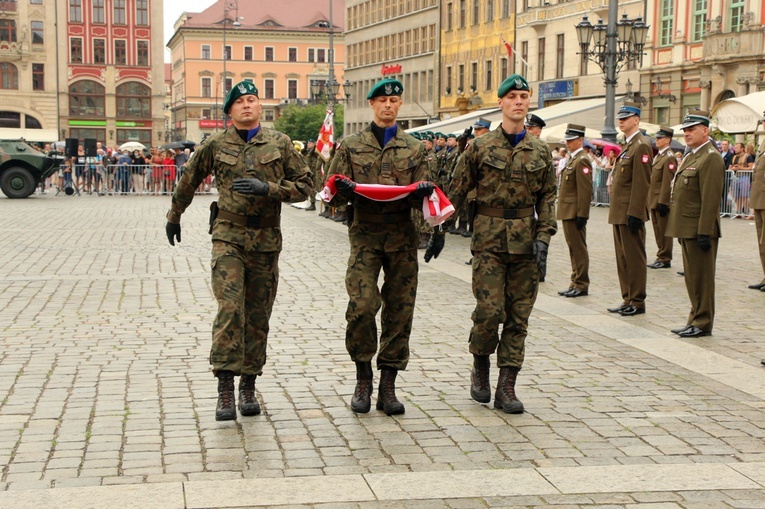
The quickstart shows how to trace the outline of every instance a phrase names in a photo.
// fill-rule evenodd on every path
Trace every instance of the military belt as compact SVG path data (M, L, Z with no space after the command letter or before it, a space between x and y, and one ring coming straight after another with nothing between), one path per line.
M219 208L217 218L229 221L232 223L253 228L261 228L278 227L280 223L280 216L272 216L268 217L256 216L247 216L233 213L220 209Z
M530 207L519 209L509 209L497 208L479 205L477 209L477 214L482 215L507 219L516 219L534 216L534 207Z
M356 221L380 224L395 224L405 222L411 220L411 214L409 211L396 213L382 214L374 214L362 212L358 210L355 210L354 215L354 220Z

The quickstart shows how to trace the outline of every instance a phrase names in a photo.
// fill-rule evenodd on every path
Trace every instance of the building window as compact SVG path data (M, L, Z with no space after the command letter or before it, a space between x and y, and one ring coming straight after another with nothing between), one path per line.
M0 63L0 89L9 90L18 90L18 71L15 65L5 62Z
M693 9L691 33L691 42L700 42L702 38L708 10L708 0L694 0Z
M71 38L70 43L70 63L83 63L83 55L82 38Z
M669 107L659 107L654 109L654 121L661 125L662 124L669 124Z
M126 15L125 0L114 0L113 11L113 24L126 24Z
M42 21L31 21L30 24L32 39L32 44L43 44L44 40L44 36L43 23Z
M224 87L223 96L226 96L228 93L233 87L233 78L227 77L224 80Z
M212 79L209 77L201 77L201 94L203 98L208 98L212 97Z
M447 4L446 17L446 30L450 32L453 28L453 2L452 4L451 2Z
M44 64L34 63L32 65L32 89L36 91L45 91L44 78Z
M446 73L445 88L444 90L446 95L450 95L452 91L451 86L452 88L452 66L447 66L446 69Z
M738 32L742 29L745 3L745 0L731 0L730 11L730 32Z
M479 15L480 17L480 1L482 0L473 0L472 25L478 25L480 22Z
M148 41L137 41L137 60L136 64L139 66L149 66L149 45Z
M673 22L674 0L661 0L660 11L660 35L659 46L667 46L671 45L673 29Z
M493 87L493 63L490 59L485 62L484 74L485 80L485 90L490 91Z
M247 61L252 61L254 57L253 47L251 46L245 46L244 49L244 60Z
M264 121L268 121L270 122L274 121L274 110L272 109L265 109L264 111L263 109L264 117Z
M478 63L474 62L471 65L471 77L470 82L471 92L475 92L477 90L478 78Z
M24 127L28 129L42 129L42 126L37 118L27 114L25 114L25 123L24 121L25 126Z
M510 0L500 0L502 3L501 12L501 16L502 18L506 18L510 16Z
M265 61L274 61L274 48L272 47L265 47Z
M136 25L141 26L148 26L149 22L148 13L148 0L136 0Z
M298 80L294 80L290 79L292 80L288 80L288 98L291 99L297 99L298 97Z
M494 21L494 0L486 0L486 7L485 18L487 23L490 23Z
M274 80L272 79L266 79L265 82L265 88L264 86L265 92L265 99L274 99Z
M322 63L326 62L326 51L323 49L318 49L317 52L317 62Z
M0 41L12 42L16 42L17 33L16 28L16 23L14 20L4 19L0 19Z
M288 60L291 62L297 62L297 48L291 47L289 48L288 49Z
M105 39L93 39L93 63L98 64L106 64L106 56Z
M459 0L459 24L458 28L463 29L461 28L465 28L466 24L466 1L468 0Z
M206 44L201 46L201 59L207 60L211 59L211 46Z
M94 23L103 24L105 21L105 5L104 7L105 0L92 0L92 22Z
M309 48L307 52L307 58L308 62L315 62L315 51L313 48Z
M224 47L224 54L223 58L226 60L231 60L232 58L232 47L233 46L227 45L225 46Z
M120 145L129 141L133 141L141 143L148 147L151 146L151 137L152 131L149 129L117 129L116 137L116 143Z
M82 22L82 0L69 0L69 22Z
M36 4L40 5L44 2L41 0L30 0L30 4Z
M72 84L69 88L69 116L90 117L105 117L105 88L101 85L93 81L85 80Z
M505 80L508 76L508 58L504 57L500 60L500 77L499 81L501 82Z
M521 42L521 56L522 58L521 73L519 73L523 76L528 76L528 64L523 61L528 62L529 52L529 48L528 41Z
M115 65L127 65L127 58L126 41L118 39L114 41L114 61Z
M0 111L0 128L21 128L21 114L17 112L5 111Z
M545 63L545 48L546 42L545 38L538 38L538 70L537 81L544 81Z
M458 69L457 82L457 93L464 93L465 89L465 69L464 64L459 64Z
M117 117L132 117L151 118L151 89L147 86L141 83L135 82L129 82L124 84L117 86L115 91L117 108Z
M563 76L565 57L565 38L564 34L557 34L556 60L556 79L561 79Z

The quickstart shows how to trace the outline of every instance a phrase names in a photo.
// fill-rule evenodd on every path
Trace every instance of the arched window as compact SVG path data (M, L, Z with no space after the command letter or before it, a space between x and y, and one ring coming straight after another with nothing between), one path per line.
M147 86L141 83L135 82L130 82L117 86L116 95L117 117L132 117L151 118L151 89Z
M69 108L70 116L101 117L105 117L105 87L93 81L84 80L70 85L69 96Z
M15 65L10 63L5 62L0 64L0 89L9 90L18 90L18 71Z
M14 20L6 19L0 19L0 41L4 41L12 43L17 42L17 36L16 23Z

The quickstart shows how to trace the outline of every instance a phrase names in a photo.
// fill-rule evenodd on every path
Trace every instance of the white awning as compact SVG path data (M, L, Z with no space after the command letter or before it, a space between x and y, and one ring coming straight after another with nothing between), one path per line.
M454 133L459 134L467 128L473 125L476 120L480 117L486 118L492 122L501 118L501 111L498 107L482 109L473 111L467 114L433 123L423 126L407 129L406 132L411 133L426 131L441 132L445 134Z
M56 129L36 129L14 128L0 128L0 139L7 140L17 140L22 138L28 142L39 142L43 143L48 142L54 142L58 140L58 134Z
M718 104L710 114L715 118L717 127L720 131L731 134L746 133L752 133L757 131L765 110L765 91L762 91L735 98L728 99Z

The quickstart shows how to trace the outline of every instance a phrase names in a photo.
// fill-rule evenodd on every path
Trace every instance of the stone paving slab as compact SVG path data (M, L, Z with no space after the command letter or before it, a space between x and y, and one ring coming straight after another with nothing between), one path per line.
M163 483L161 484L139 484L116 486L107 486L72 488L64 488L53 490L28 490L0 492L0 507L19 509L37 509L41 508L52 509L95 508L146 509L183 509L187 507L184 501L183 485L179 483Z

